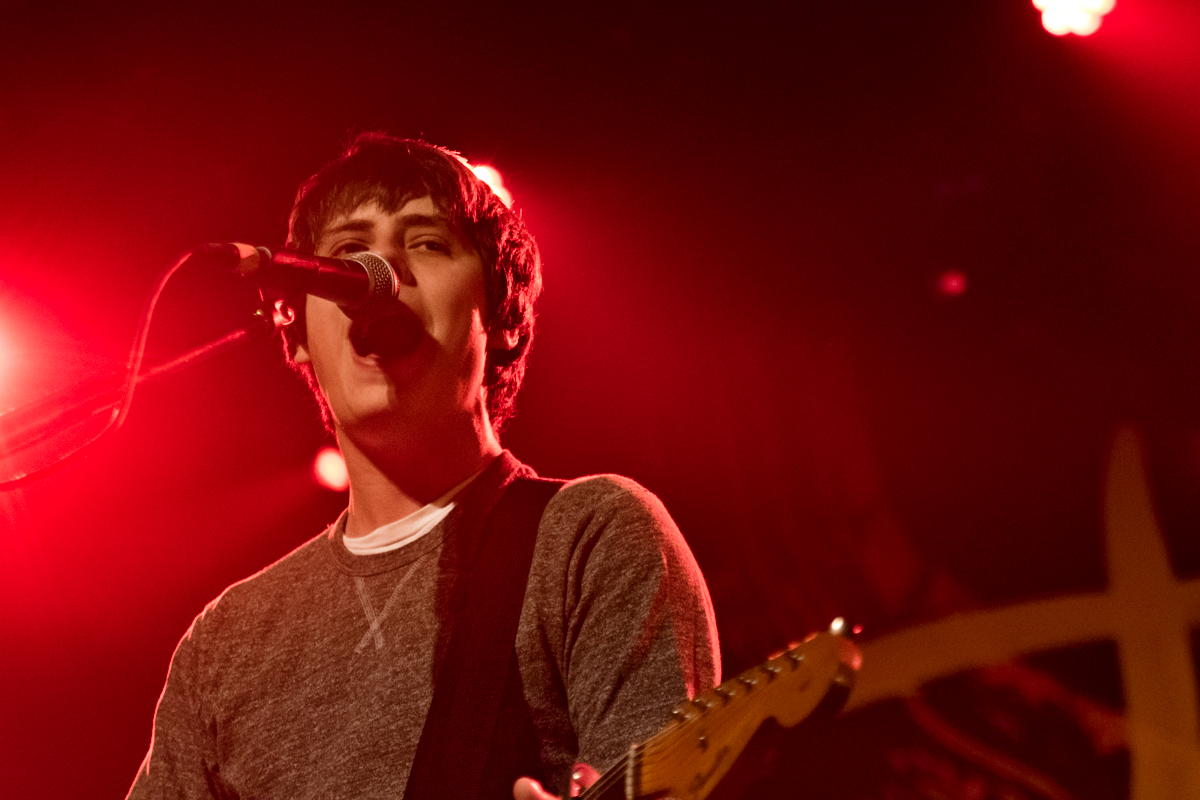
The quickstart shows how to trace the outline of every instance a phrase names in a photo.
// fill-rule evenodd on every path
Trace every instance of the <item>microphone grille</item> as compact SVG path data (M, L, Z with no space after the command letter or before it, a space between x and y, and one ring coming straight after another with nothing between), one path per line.
M357 252L345 256L346 259L355 261L366 269L369 280L369 290L367 296L357 305L351 308L343 309L348 316L357 320L370 320L383 314L388 310L397 293L397 277L389 262L380 255L369 252Z

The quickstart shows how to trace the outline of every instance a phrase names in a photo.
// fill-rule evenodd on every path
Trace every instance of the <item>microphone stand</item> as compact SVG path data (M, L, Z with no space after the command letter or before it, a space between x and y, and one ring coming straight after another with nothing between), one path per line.
M0 415L0 490L12 488L38 476L47 469L58 465L97 440L112 428L122 414L120 407L125 397L127 371L121 370L108 375L87 380ZM172 374L246 341L266 339L294 320L294 311L281 300L266 302L252 313L252 321L244 326L159 365L139 371L135 379L135 386ZM111 418L99 431L86 436L43 464L8 477L10 463L16 455L84 424L105 413Z

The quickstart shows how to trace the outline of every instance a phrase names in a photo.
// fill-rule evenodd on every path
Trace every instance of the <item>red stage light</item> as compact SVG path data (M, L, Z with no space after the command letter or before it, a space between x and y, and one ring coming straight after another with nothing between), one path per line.
M505 205L511 208L513 199L511 193L505 188L502 176L499 171L492 167L485 165L468 165L474 174L491 188L496 195L500 198Z
M338 449L331 447L325 447L317 454L313 466L313 474L319 484L333 491L345 491L349 485L349 478L345 463L341 454Z
M1094 33L1099 27L1103 16L1113 9L1116 0L1033 0L1033 5L1042 12L1042 24L1047 31L1060 37L1069 33L1084 36Z
M939 276L938 289L941 294L952 297L960 295L965 292L967 283L965 274L957 270L948 270Z
M9 375L11 371L13 362L15 360L9 340L4 331L0 328L0 387L5 387L9 386ZM0 392L0 411L2 411L4 406L2 394Z

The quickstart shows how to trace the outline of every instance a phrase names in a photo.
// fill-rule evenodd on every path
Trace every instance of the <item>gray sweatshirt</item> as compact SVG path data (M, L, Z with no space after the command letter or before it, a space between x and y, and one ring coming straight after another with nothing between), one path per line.
M398 798L404 789L452 627L449 607L472 516L487 513L514 476L534 474L506 451L457 497L455 510L431 532L398 550L364 557L351 554L342 543L344 519L266 569L226 590L197 617L176 649L155 716L151 746L128 797L133 798ZM679 532L657 498L632 481L616 476L594 476L567 483L551 500L540 523L516 641L516 653L523 690L550 789L563 793L574 761L604 768L664 724L674 704L719 682L720 665L715 623L704 579Z

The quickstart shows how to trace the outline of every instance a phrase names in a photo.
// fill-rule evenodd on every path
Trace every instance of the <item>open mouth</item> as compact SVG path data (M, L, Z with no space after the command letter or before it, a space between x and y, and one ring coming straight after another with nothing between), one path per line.
M405 306L401 305L397 311L366 321L356 321L351 324L349 336L351 344L357 354L364 357L374 355L384 360L401 358L414 353L424 333L424 329L419 319Z

